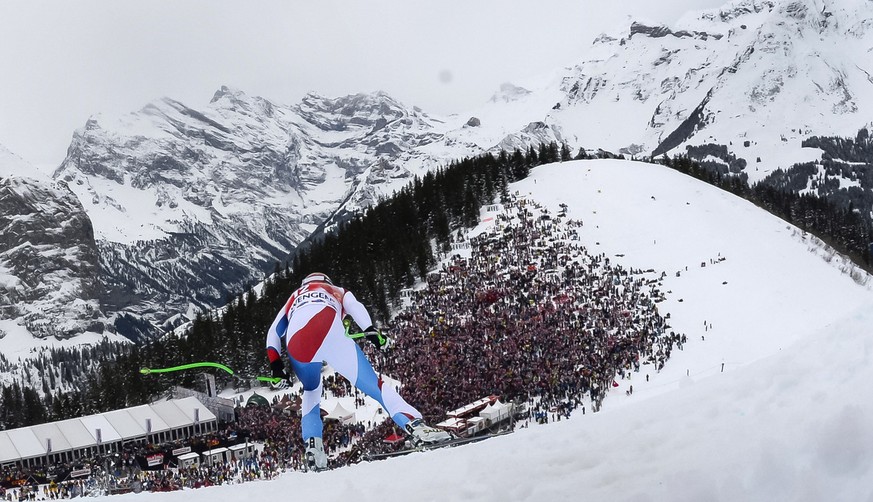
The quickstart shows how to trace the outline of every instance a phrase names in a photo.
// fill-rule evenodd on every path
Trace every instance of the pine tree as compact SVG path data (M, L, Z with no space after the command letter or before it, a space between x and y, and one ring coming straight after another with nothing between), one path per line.
M562 143L560 151L560 158L562 162L568 161L572 160L572 155L570 150L566 143Z

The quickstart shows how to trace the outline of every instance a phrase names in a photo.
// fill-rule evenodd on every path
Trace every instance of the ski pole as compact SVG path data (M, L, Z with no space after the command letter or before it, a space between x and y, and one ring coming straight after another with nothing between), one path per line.
M367 333L363 332L354 333L350 333L350 329L351 321L347 318L343 320L343 324L345 327L345 336L354 340L356 340L367 336ZM380 345L384 344L386 338L382 336L381 332L377 332L377 335Z
M203 367L212 367L220 369L234 376L234 371L228 367L219 363L211 362L196 362L194 363L190 363L177 366L162 368L140 368L140 374L147 375L153 373L162 373L180 371Z
M231 369L225 365L218 363L205 361L185 364L177 366L162 368L141 368L140 373L144 375L155 373L164 373L188 370L197 368L210 367L220 369L230 374L239 378L245 378L244 376L238 375ZM277 377L257 376L258 377L253 377L259 381L270 383L275 383L283 379Z

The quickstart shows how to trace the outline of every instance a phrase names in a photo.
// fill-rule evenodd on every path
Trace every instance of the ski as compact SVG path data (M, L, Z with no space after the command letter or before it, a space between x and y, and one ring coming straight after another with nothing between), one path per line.
M394 457L402 456L413 453L428 451L480 442L491 438L510 434L512 431L501 432L469 437L457 438L442 442L429 444L424 444L402 449L394 452L384 453L369 453L364 455L364 460L368 461L381 460Z
M320 472L324 471L329 470L329 467L319 468L316 465L315 458L310 454L304 454L305 462L304 466L306 472Z

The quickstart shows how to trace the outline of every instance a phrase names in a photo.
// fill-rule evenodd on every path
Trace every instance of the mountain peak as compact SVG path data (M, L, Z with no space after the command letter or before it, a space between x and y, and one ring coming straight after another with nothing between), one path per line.
M675 31L663 24L659 23L650 23L638 21L634 21L631 25L629 38L638 35L654 38L662 38L670 36L678 38L695 38L705 40L711 37L718 39L722 38L722 34L713 34L702 31L695 31L681 30Z
M383 91L377 91L372 93L360 93L334 98L327 98L312 92L308 93L295 108L299 115L322 130L343 131L351 127L364 127L371 128L377 123L384 123L399 119L412 113L409 109Z
M259 96L252 96L237 88L223 85L214 93L209 106L214 109L257 114L272 118L276 110L277 106L268 100Z
M4 239L0 246L0 302L5 308L0 311L0 319L15 319L33 335L42 338L53 336L64 339L85 331L103 332L105 326L97 298L100 293L98 248L95 242L91 223L80 202L66 184L17 176L0 179L0 226Z
M752 14L772 11L777 5L776 1L772 0L735 0L734 2L730 2L723 7L705 12L699 16L702 19L725 22Z
M233 99L238 99L246 97L246 94L242 90L224 85L222 85L218 90L217 89L209 103L214 103L224 98Z
M518 100L532 93L529 90L519 86L517 86L509 82L504 82L500 87L499 91L494 94L490 99L490 102L510 102Z

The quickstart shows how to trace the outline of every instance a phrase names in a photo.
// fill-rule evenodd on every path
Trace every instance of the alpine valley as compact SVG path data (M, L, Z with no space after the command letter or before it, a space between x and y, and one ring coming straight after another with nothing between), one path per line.
M719 9L690 14L671 27L638 19L621 32L600 35L576 64L524 85L504 84L489 102L465 114L439 117L406 105L381 92L329 98L310 93L297 104L285 105L222 86L205 106L193 106L166 97L118 119L95 116L74 133L67 154L50 181L20 177L33 169L3 149L0 159L0 224L4 236L0 243L0 339L24 330L30 337L91 340L98 335L140 342L185 323L197 312L219 307L231 296L260 281L289 258L297 245L347 214L358 212L422 175L463 157L555 142L590 154L648 158L685 154L709 169L839 200L870 218L873 207L873 145L867 132L873 125L873 0L737 0Z

